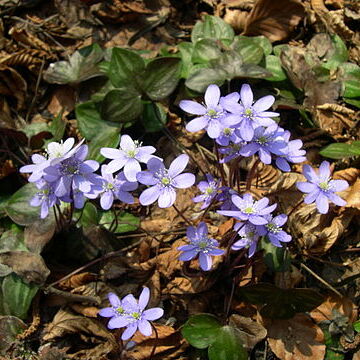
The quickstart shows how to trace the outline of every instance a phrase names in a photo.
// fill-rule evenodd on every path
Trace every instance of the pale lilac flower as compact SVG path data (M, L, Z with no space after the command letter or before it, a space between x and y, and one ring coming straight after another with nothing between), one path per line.
M236 210L238 209L232 201L232 196L235 195L239 196L238 192L231 188L226 186L222 186L224 187L221 187L221 192L218 196L218 200L222 203L220 207L220 210Z
M152 186L142 192L139 198L140 203L145 206L153 203L158 200L159 207L164 208L172 206L176 199L176 188L180 188L182 189L187 188L193 185L195 181L195 176L190 173L185 173L181 174L187 166L189 159L188 155L183 154L175 158L168 169L166 169L162 161L156 158L150 159L147 164L148 171L142 171L137 174L137 179L141 184Z
M200 222L197 228L192 226L187 228L187 237L190 241L190 245L182 245L176 249L184 252L179 256L179 260L184 261L189 261L193 259L198 256L199 258L199 263L202 270L207 271L211 269L212 263L212 256L218 256L224 254L224 250L218 249L219 243L214 239L208 237L208 229L206 223Z
M231 142L234 143L238 143L242 141L242 139L238 137L235 130L237 130L235 128L227 127L223 127L221 130L220 136L215 139L217 140L215 140L219 145L224 146L228 146Z
M120 149L108 148L101 148L100 152L105 158L113 159L108 165L108 171L112 173L124 168L124 173L127 180L132 182L136 181L136 177L137 173L141 171L140 163L147 163L150 158L154 157L152 154L157 150L152 146L142 146L142 143L137 141L132 140L129 135L122 135L120 141Z
M258 242L260 235L258 231L258 227L249 222L243 223L237 223L234 225L234 229L241 238L235 242L230 249L235 250L239 250L244 248L248 248L248 254L249 258L253 256L256 250Z
M40 218L43 219L47 217L49 212L49 209L55 205L60 203L59 199L54 193L54 188L53 184L40 179L35 184L39 191L35 195L30 201L30 205L35 207L40 206Z
M220 161L220 163L226 163L232 160L241 156L242 147L246 145L246 143L241 141L241 142L234 143L230 143L230 145L226 147L223 147L219 149L219 153L225 155Z
M292 238L289 234L282 230L282 227L286 222L288 218L285 214L281 214L274 217L270 214L265 216L268 222L266 225L262 225L257 227L258 231L261 236L267 236L269 240L274 246L278 247L282 247L281 242L290 242Z
M287 172L291 170L289 162L294 163L300 163L306 160L306 151L300 148L304 145L300 139L290 140L290 132L286 130L283 136L284 140L288 143L288 151L286 155L278 155L275 160L276 166L281 170Z
M242 198L238 195L234 195L231 197L232 201L239 210L221 210L217 212L220 214L233 217L242 221L248 221L255 225L264 225L268 222L264 216L272 212L276 208L277 204L274 204L268 207L269 199L265 197L257 201L254 200L251 194L245 193Z
M272 154L285 156L288 151L288 147L287 143L282 136L285 132L275 124L270 126L267 128L261 127L257 127L254 132L254 135L252 141L242 147L240 154L243 156L248 157L258 153L260 160L265 164L270 164L272 159Z
M308 165L303 165L303 173L308 181L306 182L300 182L296 183L297 188L301 191L308 194L303 201L308 204L315 202L318 210L321 214L326 214L329 209L329 200L339 206L343 206L346 205L346 201L334 193L345 190L350 185L344 180L332 180L329 162L323 161L320 166L317 173Z
M255 127L262 126L266 127L275 124L274 120L270 118L280 115L278 113L266 111L268 109L272 106L275 100L273 96L269 95L261 98L254 103L253 102L253 94L250 85L246 84L243 84L240 91L241 104L234 101L224 101L223 105L226 110L238 117L237 126L239 130L239 134L244 141L251 141L254 135Z
M151 336L152 332L150 321L156 320L163 316L164 312L163 309L158 307L145 310L145 309L148 304L150 296L150 290L146 287L144 287L139 297L138 302L132 294L127 295L121 301L113 292L108 295L111 306L100 310L98 314L104 317L111 317L107 328L112 329L126 327L126 328L121 337L122 340L127 340L131 338L138 329L144 336Z
M44 169L50 165L50 161L45 157L39 154L33 154L31 158L33 162L33 164L26 165L21 167L19 171L22 173L31 173L31 174L28 179L29 182L36 182L41 179L44 174Z
M99 166L98 162L94 160L85 160L88 152L88 148L87 145L81 145L77 150L77 152L68 158L55 165L47 167L44 171L45 172L44 179L50 182L55 182L55 195L59 197L66 196L71 196L72 189L77 189L83 193L87 193L91 191L93 185L97 185L99 182L98 176L92 173L97 170Z
M138 182L129 182L122 171L118 175L114 177L112 173L108 172L108 165L101 165L101 179L102 183L100 193L100 204L103 209L106 210L110 209L112 205L114 200L117 199L125 203L130 204L134 203L134 197L128 192L135 190L138 186Z
M220 99L220 90L217 85L211 84L206 90L204 98L205 104L203 105L191 100L182 100L179 105L180 108L188 113L200 116L190 121L186 126L187 131L192 132L196 132L205 128L210 138L216 139L220 136L221 130L224 126L229 127L236 124L238 122L237 118L227 113L222 107Z
M211 174L206 174L206 177L207 181L200 181L198 185L199 190L203 193L193 198L194 203L195 202L204 202L201 207L201 209L204 209L209 206L214 199L218 194L218 192L220 189L220 181L215 179L214 178Z

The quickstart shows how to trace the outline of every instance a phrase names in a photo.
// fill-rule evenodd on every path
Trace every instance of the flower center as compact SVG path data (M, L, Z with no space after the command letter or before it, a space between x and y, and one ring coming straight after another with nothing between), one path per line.
M158 179L159 183L158 184L164 187L171 187L172 183L172 180L168 173L169 172L165 169L161 169L156 173L153 175Z
M123 307L120 306L116 308L115 311L119 314L121 315L125 313L125 311Z
M205 193L208 195L210 195L214 192L214 188L210 186L206 189Z
M63 175L74 175L79 174L80 170L79 171L80 162L74 159L70 159L66 161L65 161L61 164L60 173Z
M131 150L128 150L126 153L129 158L133 158L137 155L138 151L138 149L136 148Z
M252 214L256 212L255 211L253 207L248 207L244 209L244 213L248 214Z
M265 136L260 136L257 140L258 143L262 145L266 144L268 142L268 138Z
M253 116L253 112L252 109L248 108L246 110L245 108L244 114L246 117L251 118Z
M131 315L131 317L132 317L137 320L139 320L141 317L141 313L137 312L133 312Z
M319 187L324 191L326 191L330 190L331 187L328 181L324 181L324 182L319 183Z
M168 177L164 177L161 179L161 183L166 186L167 185L169 185L171 181L170 180Z
M275 224L273 223L270 223L266 224L267 229L271 232L276 234L276 233L280 232L281 228Z
M234 129L229 128L225 128L223 129L223 133L225 136L229 136L233 134L232 133L234 132Z
M110 183L108 183L104 186L104 190L106 191L110 191L114 190L115 187L114 184Z

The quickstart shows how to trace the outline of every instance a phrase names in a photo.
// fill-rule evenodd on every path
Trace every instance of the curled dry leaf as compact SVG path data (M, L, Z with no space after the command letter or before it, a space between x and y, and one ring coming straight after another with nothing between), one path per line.
M276 272L275 275L275 285L281 288L287 289L291 288L295 288L304 278L304 277L298 269L293 265L292 265L288 271L280 272Z
M322 304L315 309L310 312L311 318L317 323L324 321L332 320L334 317L334 310L341 314L348 318L350 323L353 323L357 318L358 313L357 308L353 302L348 298L344 297L340 297L334 294L328 296Z
M69 307L77 313L85 316L86 317L96 318L98 314L99 310L97 307L92 306L88 306L77 303L71 303L73 304L69 304Z
M35 284L40 285L44 284L46 280L50 273L50 271L47 267L42 257L37 254L32 253L24 251L8 251L0 254L0 263L9 266L12 270L14 272L21 277L24 281Z
M256 344L265 338L267 334L267 330L260 324L258 322L254 321L247 317L241 316L236 314L232 314L229 319L229 325L239 330L239 334L241 338L243 344L246 349L249 350L253 349Z
M295 360L323 359L325 355L324 335L321 329L312 322L311 318L304 314L298 314L291 319L283 320L277 320L263 319L264 325L268 332L268 340L272 351L282 360Z
M156 344L156 347L154 355L159 359L179 359L179 354L183 352L187 345L181 334L172 327L164 325L154 324L155 327L158 333L158 341L156 338L154 331L150 337L145 337L139 332L136 333L132 339L137 344L132 350L126 353L130 359L138 360L142 360L149 359L151 353L155 344Z
M202 292L208 290L214 283L216 279L208 276L201 276L199 277L190 278L180 277L176 277L167 283L166 288L162 290L164 294L172 296L177 296L187 294L192 294Z
M97 275L89 272L83 272L85 273L76 274L65 280L60 282L59 285L62 289L74 289L83 285L85 285L91 282L96 281L97 277Z
M304 7L300 1L294 0L279 0L275 1L269 0L258 0L249 15L247 19L243 35L251 36L258 35L265 35L271 42L285 40L293 32L305 15Z

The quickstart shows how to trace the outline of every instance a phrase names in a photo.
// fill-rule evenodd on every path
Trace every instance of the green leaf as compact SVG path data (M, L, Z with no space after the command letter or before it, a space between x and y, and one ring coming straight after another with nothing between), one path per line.
M360 68L358 65L350 63L343 63L340 67L340 69L343 74L341 78L343 82L344 90L343 96L349 98L356 98L360 97Z
M191 59L192 63L207 63L211 60L216 59L221 56L221 51L216 41L212 39L204 39L200 40L195 43Z
M35 285L31 285L27 283L23 282L21 278L15 274L10 274L5 277L2 281L0 293L0 307L2 306L2 312L0 308L0 312L6 315L10 315L15 316L21 319L25 319L33 298L36 294L39 288L39 287Z
M75 111L76 116L79 130L82 136L87 140L91 140L97 137L101 139L101 133L104 132L109 133L113 133L117 132L119 134L122 124L118 123L104 121L100 114L99 105L93 101L89 101L83 103L76 106Z
M272 45L268 38L262 35L260 36L251 37L252 41L256 42L263 50L265 56L270 55L272 51Z
M58 115L53 119L49 127L50 132L52 133L53 137L52 141L54 141L58 142L63 138L66 126L66 122L62 120L62 117L63 111L60 111Z
M236 36L232 45L232 49L240 55L242 59L245 64L255 64L255 65L259 64L264 56L263 48L257 43L259 42L252 40L254 39L249 37L243 36Z
M130 88L128 89L116 89L109 92L107 94L104 98L101 104L101 117L105 120L113 122L118 122L123 123L132 122L141 115L143 108L141 99L141 95L134 90Z
M324 65L325 67L329 69L335 69L341 64L347 61L348 59L348 51L346 45L338 35L334 34L332 35L328 35L331 37L332 45L333 45L332 54L331 53L330 58Z
M221 328L221 324L214 315L208 314L198 314L190 317L187 321L182 328L181 332L184 338L193 346L197 348L202 349L206 348L215 341Z
M272 73L272 76L266 78L266 80L270 81L274 81L274 82L286 80L287 76L282 67L281 64L280 58L276 56L272 55L267 55L265 59L265 64L266 70L267 70Z
M321 150L320 153L322 156L334 159L339 159L348 157L352 156L356 156L360 155L360 141L354 141L354 142L350 144L344 143L337 143L331 144Z
M273 52L275 56L280 57L281 53L283 49L288 47L288 45L286 44L279 44L281 45L277 45L273 47Z
M289 270L291 264L291 260L288 251L283 247L280 248L272 245L270 241L264 238L261 242L261 247L264 251L264 260L266 264L272 271L279 272L283 272Z
M178 58L164 57L160 57L162 58L157 58L148 63L146 70L143 77L143 88L149 98L153 100L159 100L163 99L168 96L173 92L176 87L178 83L180 78L181 64L181 60Z
M158 103L144 103L144 109L141 120L145 130L148 133L156 132L161 131L166 124L167 120L167 115L162 105Z
M188 78L189 73L192 66L192 55L194 48L194 44L189 42L181 42L178 46L179 51L181 56L181 73L180 77L185 79Z
M34 207L29 204L30 200L38 191L35 185L31 183L28 183L13 194L7 202L5 209L8 216L16 223L23 226L31 224L40 218L39 211L39 207Z
M138 88L138 82L145 67L145 63L141 56L136 53L132 51L120 48L113 48L111 58L108 76L115 87L120 88L124 87L128 88L131 86L134 88Z
M360 98L354 99L347 98L343 98L343 100L347 103L356 107L360 109Z
M87 202L84 207L80 221L81 225L85 227L88 227L92 225L98 225L99 221L99 215L97 209L95 205L89 202Z
M103 52L98 44L93 44L89 46L81 49L70 56L69 61L61 61L51 64L48 69L44 72L44 78L48 83L67 84L76 84L96 76L102 75L97 64L103 59Z
M140 222L139 218L127 212L121 212L117 217L117 225L115 229L112 231L115 233L124 233L136 230L137 229ZM103 225L108 231L115 218L114 214L112 211L101 212L100 222L99 220L99 225Z
M209 15L205 15L204 21L198 21L193 28L191 35L191 39L193 44L202 39L213 39L222 41L224 44L229 45L231 44L234 38L234 31L232 27L219 17Z
M27 326L23 321L18 318L14 316L0 316L0 355L6 355L6 351L17 341L17 335L23 332L27 327Z
M26 135L29 139L34 136L42 132L51 132L47 123L30 123L32 124L28 124L22 128L22 130Z
M100 149L103 147L108 147L115 148L118 146L120 139L120 134L121 128L121 124L117 124L106 122L105 121L105 125L101 127L101 131L99 128L99 133L93 138L89 144L89 151L88 158L95 160L102 164L105 158L100 154Z
M360 320L358 320L353 323L353 327L356 332L360 332Z
M255 304L260 304L265 305L261 308L260 312L263 317L274 318L285 319L293 317L297 313L309 311L319 306L323 301L323 296L311 289L282 289L267 283L257 283L259 284L243 287L238 292L243 298L250 303Z
M242 344L241 337L239 330L230 326L223 326L218 332L215 340L209 347L208 352L209 360L248 360L248 355Z
M206 88L211 84L215 84L221 86L225 82L226 78L226 73L219 70L212 69L208 68L202 68L198 69L189 75L188 79L185 81L185 85L190 89L201 93L205 92Z

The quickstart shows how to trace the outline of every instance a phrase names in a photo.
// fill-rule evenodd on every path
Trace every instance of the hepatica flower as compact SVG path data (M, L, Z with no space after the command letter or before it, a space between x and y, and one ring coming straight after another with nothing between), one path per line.
M206 173L206 177L207 181L200 181L198 185L199 190L203 193L193 198L194 203L195 202L204 202L201 207L201 209L204 209L210 205L210 204L217 195L220 188L220 184L219 180L214 179L213 175L207 174Z
M187 131L194 132L204 129L206 130L210 138L217 139L221 133L221 129L225 126L227 127L235 124L239 122L237 118L227 113L221 104L220 97L220 90L218 86L213 84L208 86L204 96L205 104L203 105L194 101L186 100L182 100L179 105L181 109L191 114L198 115L198 117L190 121L186 126Z
M34 183L38 189L38 191L35 195L30 201L30 205L35 207L40 206L40 218L43 219L47 217L49 212L49 209L55 205L60 203L59 199L54 193L54 185L45 181L41 179Z
M249 258L253 256L256 250L258 241L260 237L260 235L258 231L258 227L249 222L244 223L236 223L234 226L234 230L238 232L240 239L233 244L231 248L233 250L239 250L244 248L248 248L248 254Z
M320 166L317 173L308 165L303 165L303 173L308 181L306 182L300 182L296 183L297 188L301 191L308 194L303 201L308 204L315 202L318 210L322 215L327 213L329 209L329 200L338 206L342 206L346 205L346 201L334 193L345 190L350 185L344 180L332 180L329 162L323 161Z
M239 130L239 134L244 141L251 141L254 135L254 129L259 126L263 126L266 127L275 124L274 120L270 118L280 115L278 113L266 111L268 109L273 105L275 99L272 95L265 96L253 103L253 93L249 84L243 84L240 91L240 95L241 103L233 101L224 101L223 104L225 109L234 115L238 117L237 126Z
M286 222L288 218L285 214L281 214L274 217L270 214L265 216L268 222L267 224L262 226L258 226L258 231L261 236L267 236L269 240L274 246L278 247L282 247L281 242L290 242L292 238L289 234L282 230L282 227Z
M124 173L127 180L132 182L136 181L136 177L137 173L141 171L140 163L147 163L148 160L153 157L152 154L157 150L151 146L143 146L140 142L132 140L129 135L122 135L120 142L120 149L108 148L103 148L99 151L105 158L113 159L108 165L108 171L113 173L123 168L124 168Z
M146 287L144 287L139 297L138 302L132 294L127 295L121 300L114 294L110 292L108 296L111 306L100 310L98 314L101 316L111 318L108 324L108 329L113 329L126 327L126 328L121 337L122 340L127 340L131 338L138 329L144 336L150 336L152 332L150 321L156 320L163 316L164 312L162 308L153 308L145 310L150 298L150 290Z
M218 256L224 254L224 250L218 249L219 243L214 239L208 237L208 229L206 223L200 222L198 226L196 227L191 226L187 228L187 237L191 243L188 245L182 245L176 249L184 252L179 256L179 260L184 261L188 261L193 259L198 256L199 258L199 263L202 270L207 271L211 269L212 263L212 256Z
M142 171L137 174L137 180L144 185L148 185L152 186L142 192L139 198L140 203L145 206L153 203L158 200L159 207L164 208L172 206L176 199L176 188L187 188L193 185L195 181L195 176L190 173L182 173L188 164L189 158L187 154L182 154L173 160L168 169L166 169L162 161L156 158L150 159L147 164L148 171Z
M266 220L265 215L269 214L277 207L276 203L268 207L269 199L265 197L257 201L254 200L251 194L245 193L242 198L237 195L232 195L231 199L233 203L239 210L221 210L217 212L220 214L233 217L242 221L248 221L254 225L264 225L268 223L267 218Z

